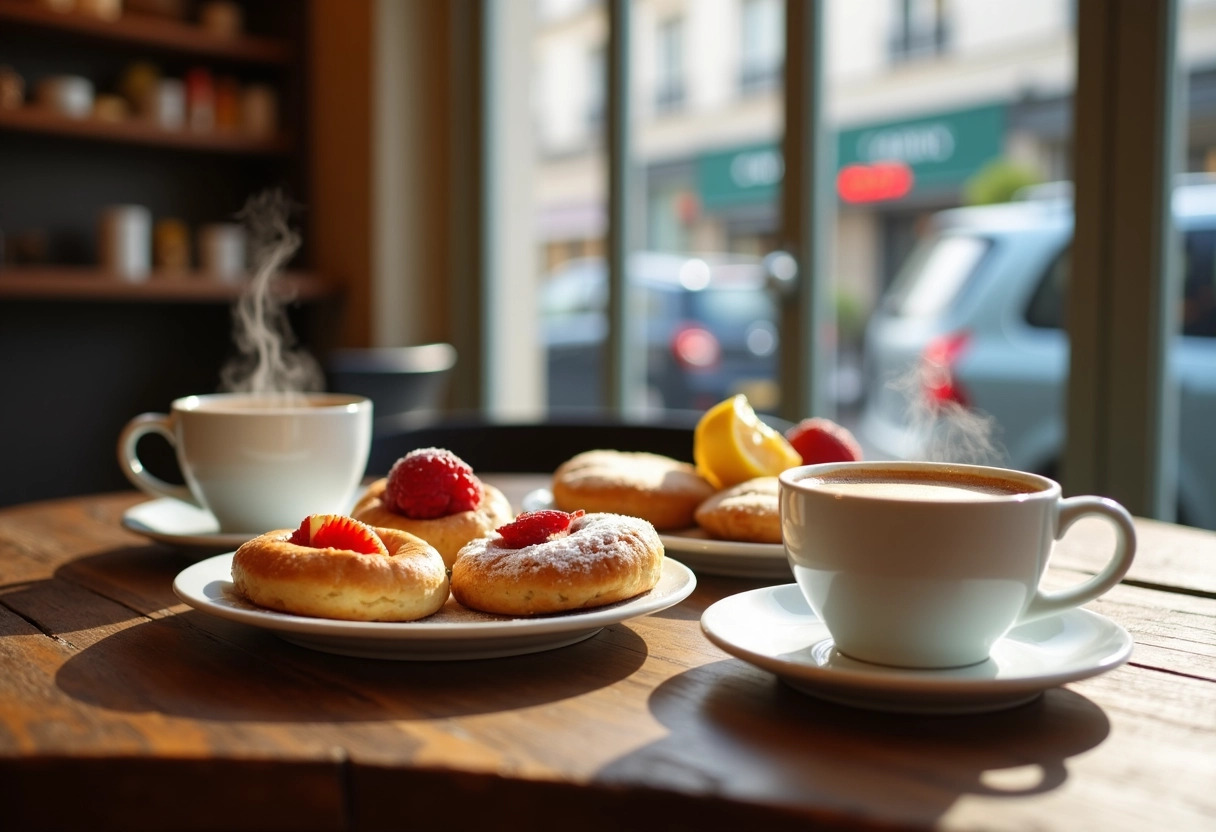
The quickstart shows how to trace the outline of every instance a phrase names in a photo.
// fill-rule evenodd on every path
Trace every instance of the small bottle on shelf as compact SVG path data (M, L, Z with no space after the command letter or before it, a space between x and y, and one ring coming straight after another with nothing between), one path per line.
M191 131L208 132L215 128L215 86L211 72L203 67L195 67L188 71L185 78L187 123Z

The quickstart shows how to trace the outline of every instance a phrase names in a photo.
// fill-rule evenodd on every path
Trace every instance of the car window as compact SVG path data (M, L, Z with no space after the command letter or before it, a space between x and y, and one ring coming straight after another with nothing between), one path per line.
M714 330L722 333L733 332L741 333L758 320L772 320L775 314L771 297L763 289L748 288L744 289L713 289L692 293L690 298L693 318L711 325Z
M1203 337L1216 337L1216 229L1191 229L1183 234L1183 297L1180 326L1183 335ZM1066 248L1044 273L1027 308L1026 319L1031 326L1043 328L1062 328L1066 309L1066 289L1070 267L1070 250Z
M1196 229L1186 233L1184 241L1183 269L1184 279L1184 293L1181 328L1184 335L1204 337L1216 337L1216 229Z
M965 285L990 247L991 242L982 237L952 234L924 241L915 249L896 276L883 302L888 313L902 317L932 317L938 315L950 305Z
M644 286L636 293L634 302L640 307L641 315L648 325L655 325L670 321L678 316L678 294L679 290L672 287Z
M1066 247L1045 271L1037 286L1026 311L1026 319L1028 324L1035 327L1056 329L1063 328L1064 322L1067 281L1071 266L1071 249Z

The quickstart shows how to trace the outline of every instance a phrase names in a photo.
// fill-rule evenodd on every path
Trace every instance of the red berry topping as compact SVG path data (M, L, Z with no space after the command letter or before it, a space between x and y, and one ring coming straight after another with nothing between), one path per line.
M503 545L515 549L546 542L567 533L573 520L584 515L584 511L580 510L570 513L558 510L539 510L522 513L512 522L499 527L496 531L502 536Z
M860 445L847 429L829 419L823 418L807 418L786 432L786 438L802 457L803 464L846 461L861 461L863 454Z
M287 540L291 543L318 549L327 548L342 549L370 555L375 554L388 555L387 550L380 538L370 526L346 516L336 515L310 515L304 519L301 525Z
M412 451L397 461L389 472L383 500L389 509L412 519L433 519L476 509L484 495L483 486L468 464L446 449L424 448Z

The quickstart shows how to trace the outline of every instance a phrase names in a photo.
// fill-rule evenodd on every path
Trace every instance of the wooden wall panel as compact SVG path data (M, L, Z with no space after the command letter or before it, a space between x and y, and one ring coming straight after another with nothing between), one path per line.
M344 306L335 342L347 346L364 346L370 344L370 282L372 254L372 56L372 0L317 0L312 5L310 25L310 64L311 204L306 207L312 219L311 228L315 269L343 286Z

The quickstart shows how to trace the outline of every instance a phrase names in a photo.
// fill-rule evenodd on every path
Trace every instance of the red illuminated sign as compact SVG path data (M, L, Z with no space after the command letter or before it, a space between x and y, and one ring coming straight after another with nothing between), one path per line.
M914 182L913 172L906 164L899 162L878 162L869 165L861 164L848 165L840 170L837 179L837 190L839 195L846 203L866 203L897 199L905 196L911 192Z

